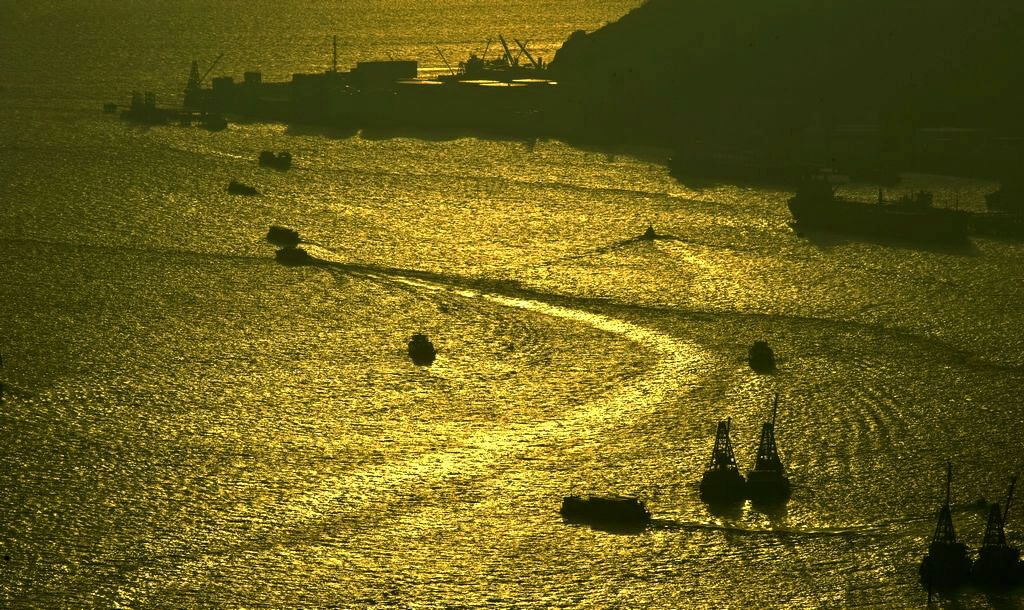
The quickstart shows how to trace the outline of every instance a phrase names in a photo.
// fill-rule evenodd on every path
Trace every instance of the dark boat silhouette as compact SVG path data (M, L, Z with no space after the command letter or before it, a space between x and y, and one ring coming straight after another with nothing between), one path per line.
M1007 179L1002 181L999 188L995 191L985 195L986 205L989 210L1014 213L1024 213L1024 179L1018 177Z
M618 527L625 528L646 526L650 523L651 517L650 513L642 501L635 497L603 496L590 496L586 497L575 495L563 497L560 513L565 521L594 525L601 527Z
M774 401L771 421L763 423L757 455L754 466L747 474L747 497L753 501L767 504L776 503L783 503L789 499L791 492L789 479L785 475L785 469L777 449L775 434L775 426L778 403L778 395L776 394Z
M291 167L292 159L290 152L284 151L277 153L267 150L265 150L260 153L258 161L260 166L269 167L280 170L286 170Z
M652 225L648 225L647 229L636 239L644 241L651 241L655 240L658 236Z
M748 363L751 368L758 372L772 372L776 367L774 353L766 340L757 340L751 346L748 351Z
M702 500L711 504L722 504L742 502L746 498L747 492L744 477L739 473L729 436L731 419L718 422L715 442L710 463L703 475L700 487L700 495Z
M289 228L276 225L271 225L266 236L266 240L271 243L280 247L292 247L297 246L300 241L300 237L297 231Z
M945 501L939 512L937 523L929 548L919 567L920 580L928 589L955 588L963 584L968 580L971 570L971 564L965 543L957 541L950 509L951 484L952 476L951 464L947 463L946 492Z
M1007 542L1004 527L1013 496L1016 478L1012 478L1007 496L1005 507L1001 512L999 503L991 503L987 524L978 558L974 563L972 569L973 580L980 586L994 588L1010 587L1024 584L1024 566L1021 561L1019 548L1011 547Z
M296 266L310 264L315 261L307 251L300 247L294 246L285 246L276 251L275 258L279 263L290 266Z
M436 350L425 334L414 334L408 342L408 354L415 364L420 365L430 365L436 359Z
M258 195L259 193L257 189L251 186L239 182L235 180L231 180L228 185L227 192L233 194L251 196Z
M880 189L878 203L872 204L848 200L836 196L833 185L824 177L815 177L805 183L788 202L795 226L799 229L821 230L865 237L937 244L966 244L968 237L968 214L963 211L932 207L932 194L924 191L904 196L894 202L885 202Z

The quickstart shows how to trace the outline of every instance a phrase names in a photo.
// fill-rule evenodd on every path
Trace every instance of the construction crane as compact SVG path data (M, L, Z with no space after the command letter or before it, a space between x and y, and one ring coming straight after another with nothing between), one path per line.
M506 41L500 33L498 37L501 44L504 50L505 57L507 62L510 67L518 65L518 59L513 57L508 46Z
M192 64L188 81L187 88L189 90L198 90L202 85L206 78L222 58L225 54L225 52L221 52L204 73L200 77L198 70L198 61L194 60Z
M525 44L516 39L513 41L518 45L521 50L522 54L525 54L528 59L535 69L542 70L542 64L535 60L533 56L528 51Z
M449 70L450 74L455 75L456 73L454 69L453 69L440 48L436 46L435 48L448 70Z

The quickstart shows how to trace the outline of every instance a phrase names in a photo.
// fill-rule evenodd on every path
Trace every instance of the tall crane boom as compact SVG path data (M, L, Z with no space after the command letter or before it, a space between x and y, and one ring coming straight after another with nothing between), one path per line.
M506 41L500 33L498 37L501 44L504 50L505 56L509 66L515 66L518 62L512 55Z
M526 48L525 44L516 39L513 41L518 45L522 52L528 59L535 69L541 69L541 65L536 61Z

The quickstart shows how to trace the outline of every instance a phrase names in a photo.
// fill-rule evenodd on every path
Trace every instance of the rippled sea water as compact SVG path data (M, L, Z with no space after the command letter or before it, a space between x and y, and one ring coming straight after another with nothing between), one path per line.
M216 74L262 67L268 80L327 66L330 34L338 33L343 65L370 58L413 57L437 69L436 45L458 60L500 32L526 39L547 58L570 32L615 19L638 2L358 2L336 7L294 0L245 4L106 2L0 3L6 14L0 44L0 341L7 392L0 413L4 441L0 448L0 605L15 607L381 606L386 607L919 607L925 603L916 568L933 529L945 459L955 460L954 520L969 545L978 546L986 515L969 507L979 497L997 499L1023 462L1024 245L976 238L968 250L936 251L793 233L782 190L724 185L694 188L667 175L667 151L641 148L581 149L556 141L489 140L461 134L340 134L299 125L235 124L220 133L180 127L140 128L100 113L101 104L147 87L169 103L180 93L190 60L228 51ZM718 419L732 417L737 458L748 468L773 394L780 393L778 439L795 487L785 509L710 513L696 492ZM558 514L561 497L571 492L639 494L653 511L655 525L640 534L618 534L564 524ZM904 187L934 189L938 201L979 209L992 183L907 174ZM299 229L320 267L280 267L263 237L270 223ZM937 600L944 607L1023 607L1022 598L969 591ZM767 338L780 358L776 375L755 375L743 360L750 342ZM416 367L405 355L405 342L413 332L427 332L440 352L432 367ZM254 159L262 149L291 150L296 162L289 172L260 169ZM223 191L231 177L259 186L264 196L244 199ZM1014 509L1009 524L1010 541L1020 544L1024 518ZM670 238L635 242L649 222ZM849 190L870 200L870 186Z

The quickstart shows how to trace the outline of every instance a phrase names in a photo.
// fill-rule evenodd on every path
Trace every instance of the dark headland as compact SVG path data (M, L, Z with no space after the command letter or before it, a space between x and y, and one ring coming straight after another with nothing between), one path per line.
M570 35L549 64L522 65L505 44L505 56L476 71L473 56L444 79L422 79L415 60L364 61L348 71L339 71L336 60L327 72L293 75L289 82L264 82L260 72L247 72L239 82L227 75L207 80L194 63L178 120L223 116L291 122L306 122L349 129L455 129L517 137L555 137L578 143L652 145L673 148L673 170L711 176L792 181L805 178L809 168L829 167L881 183L896 181L901 170L1002 177L1015 174L1024 159L1024 87L1020 57L1024 57L1024 9L1016 0L992 0L982 10L964 0L937 3L920 0L792 0L784 3L738 0L716 3L693 0L649 0L616 21L590 33L578 31ZM167 120L148 97L129 118Z
M549 66L567 99L579 106L580 136L602 129L604 137L690 149L702 146L777 159L871 166L884 161L908 169L981 173L1001 172L994 164L1020 164L1024 95L1021 58L1024 54L1024 5L1014 0L994 0L981 7L963 0L936 3L919 0L865 0L764 2L756 0L703 1L651 0L593 33L576 32L566 41Z

